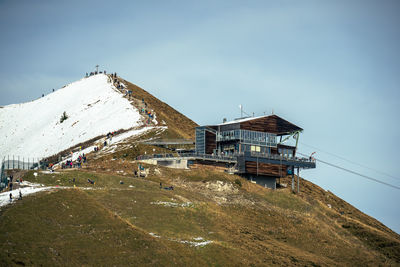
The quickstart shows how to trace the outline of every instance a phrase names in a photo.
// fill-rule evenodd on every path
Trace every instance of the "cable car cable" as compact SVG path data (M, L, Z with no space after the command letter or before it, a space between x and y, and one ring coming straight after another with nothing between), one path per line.
M308 147L315 149L327 154L331 155L340 159L359 166L376 172L387 176L397 180L400 180L400 178L394 176L384 172L372 168L356 162L345 158L343 157L327 151L325 151L316 147L300 142L299 143L301 144Z
M400 187L395 185L390 184L379 180L368 176L354 171L348 169L331 163L315 158L316 160L317 161L325 164L342 170L359 176L384 185L400 190ZM303 156L307 156L308 155L298 152L297 153Z

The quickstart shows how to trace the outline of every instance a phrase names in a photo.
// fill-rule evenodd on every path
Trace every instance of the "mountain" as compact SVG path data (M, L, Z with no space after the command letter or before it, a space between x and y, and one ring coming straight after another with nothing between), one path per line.
M304 179L300 183L300 193L291 193L291 177L281 177L282 187L276 190L264 188L241 177L205 166L182 170L136 162L136 156L157 153L175 153L167 148L148 145L145 141L158 138L193 138L195 123L168 105L137 86L125 80L100 74L86 78L66 86L49 95L29 103L6 106L0 109L1 134L7 134L7 141L2 143L1 153L24 153L47 156L56 154L68 156L70 150L74 151L72 160L85 151L87 162L79 169L58 169L54 172L33 170L29 171L14 170L9 172L16 179L22 178L24 182L14 184L22 187L23 200L9 200L9 192L0 193L0 266L30 265L35 266L83 266L296 266L400 266L400 236L375 219L365 214L333 194ZM144 166L146 178L136 177L133 172ZM111 131L118 131L111 139L104 136ZM68 118L61 123L60 119L65 110ZM49 157L51 162L56 163L58 157ZM15 198L18 194L17 189L11 192ZM99 146L99 151L93 151L93 146ZM109 143L102 147L104 141Z
M118 78L116 84L111 77L104 74L98 74L81 79L36 100L27 103L10 105L0 108L0 135L4 138L0 139L0 158L13 155L28 158L43 158L51 156L90 140L96 141L110 132L121 130L136 129L152 126L157 126L158 121L169 128L169 132L176 137L193 138L193 128L197 125L183 115L137 86L125 81L121 84L122 79ZM139 111L143 106L147 110L153 110L154 118L146 124L147 115ZM136 98L126 96L126 90L131 90ZM116 89L117 83L120 83L125 89ZM68 118L61 122L64 112Z
M31 102L6 106L0 109L0 133L2 137L0 147L0 155L17 155L23 157L45 157L53 155L74 145L107 133L114 130L125 129L141 125L139 112L118 92L113 88L106 75L95 75L70 84L50 94ZM65 121L59 122L64 112L68 117Z

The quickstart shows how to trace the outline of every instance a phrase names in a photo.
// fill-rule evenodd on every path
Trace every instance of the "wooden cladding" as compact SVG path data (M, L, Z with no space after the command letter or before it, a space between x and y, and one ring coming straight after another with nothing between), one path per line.
M207 131L205 131L205 153L208 154L212 154L214 150L215 148L216 150L216 135L214 133Z
M246 173L248 173L258 175L263 175L277 177L285 177L287 174L287 166L283 165L274 164L262 163L258 163L258 165L256 161L246 161L245 163L246 169Z
M272 116L267 116L251 120L240 122L240 129L250 130L253 131L266 132L275 134L280 135L288 134L295 131L301 130L303 129L281 118L276 115L270 115Z

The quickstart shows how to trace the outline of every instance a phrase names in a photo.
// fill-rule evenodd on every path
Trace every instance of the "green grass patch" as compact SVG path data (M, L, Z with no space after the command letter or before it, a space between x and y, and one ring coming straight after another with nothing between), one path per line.
M299 198L287 191L274 191L271 190L262 195L262 197L264 200L273 205L279 207L283 209L289 209L287 210L297 211L305 213L306 212L310 212L313 210L313 206L306 202L300 198Z
M97 265L107 266L116 265L163 265L167 262L181 264L187 264L191 260L177 255L172 248L186 250L182 244L174 244L153 238L146 233L132 227L100 206L83 192L71 189L73 190L60 190L54 193L40 194L34 197L27 198L4 211L0 219L0 229L8 229L0 232L0 257L2 265L12 265L18 263L29 265Z

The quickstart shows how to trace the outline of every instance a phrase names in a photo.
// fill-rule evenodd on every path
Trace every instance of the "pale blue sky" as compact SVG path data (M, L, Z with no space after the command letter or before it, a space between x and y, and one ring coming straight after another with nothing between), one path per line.
M393 178L348 163L318 151L316 157L350 168L380 180L400 186L400 176L397 171L400 104L400 1L394 1L215 1L100 1L0 1L0 105L29 101L64 85L80 78L97 64L103 69L117 73L163 100L200 124L220 123L224 117L231 119L240 116L238 105L242 104L248 113L258 115L274 112L305 129L300 141L387 173L398 178ZM400 191L332 168L319 163L317 169L302 172L304 177L331 191L400 233ZM300 151L311 153L313 149L300 144Z

